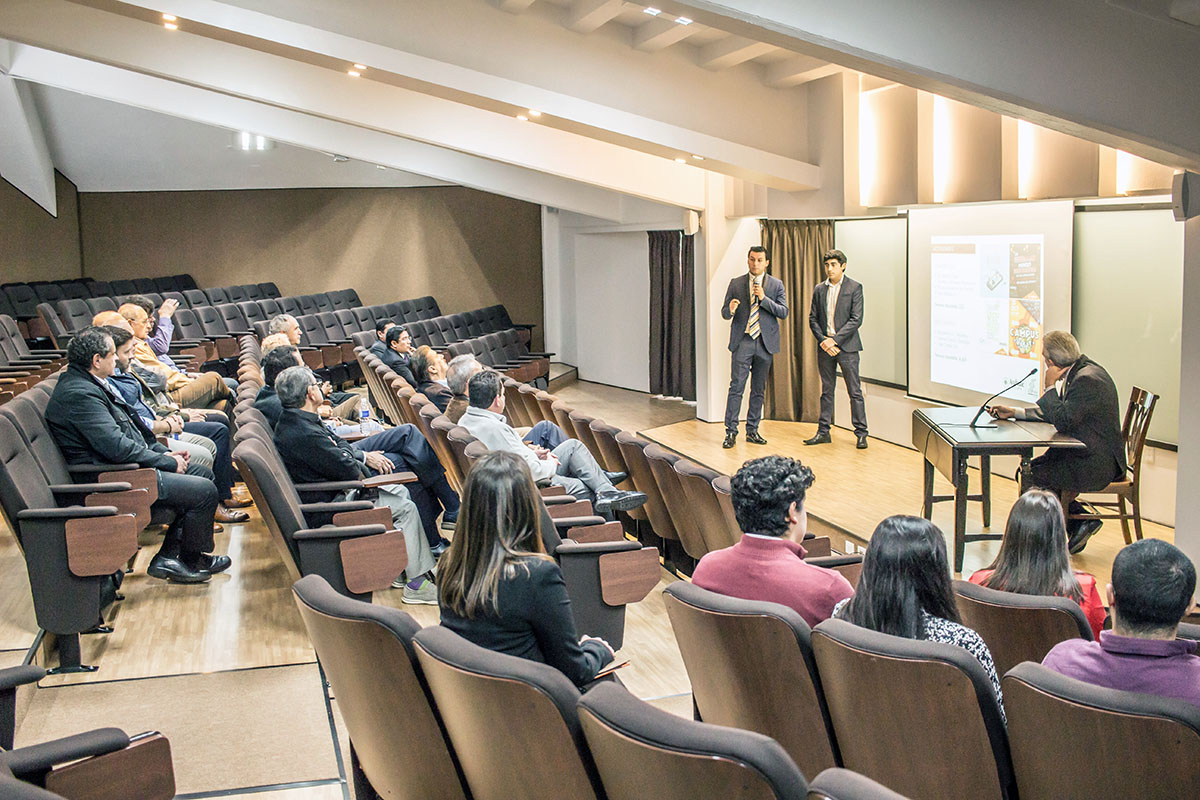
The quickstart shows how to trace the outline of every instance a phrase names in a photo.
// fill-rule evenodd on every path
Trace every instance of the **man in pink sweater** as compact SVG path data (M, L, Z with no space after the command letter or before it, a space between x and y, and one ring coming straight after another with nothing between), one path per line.
M814 480L812 471L795 459L776 455L747 461L731 479L732 500L739 525L743 531L742 539L731 547L709 553L702 557L692 576L693 583L711 591L737 598L778 603L791 607L812 627L829 618L835 605L853 594L853 587L838 572L803 562L805 552L799 543L805 535L807 518L804 509L805 492Z

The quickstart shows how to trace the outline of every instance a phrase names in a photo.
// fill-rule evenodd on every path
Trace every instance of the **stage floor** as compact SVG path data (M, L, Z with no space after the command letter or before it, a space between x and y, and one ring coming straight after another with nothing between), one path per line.
M722 449L723 423L707 423L693 419L642 431L642 435L691 459L730 475L746 460L776 453L798 458L813 470L816 479L806 498L810 532L833 537L833 548L847 553L865 545L878 522L891 514L921 514L923 483L922 457L914 450L871 437L867 450L857 450L853 432L834 427L831 445L803 446L803 440L813 435L816 424L764 420L759 430L770 444L764 446L749 444L740 437L734 449ZM1119 522L1108 520L1082 553L1072 558L1076 568L1093 573L1104 586L1108 582L1114 555L1124 544ZM1008 513L1018 494L1015 480L994 473L992 477L992 525L983 527L980 503L968 503L967 533L1002 532ZM967 543L964 562L964 576L990 564L998 549L999 541ZM952 552L953 502L935 503L933 519L946 534ZM1173 542L1174 528L1143 521L1144 535ZM937 473L935 491L939 494L952 494L952 485ZM979 471L971 468L970 492L978 493Z

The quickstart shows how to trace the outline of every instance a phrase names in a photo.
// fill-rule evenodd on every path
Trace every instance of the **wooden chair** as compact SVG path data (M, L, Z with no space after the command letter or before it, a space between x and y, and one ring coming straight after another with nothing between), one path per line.
M698 722L675 716L638 699L617 683L604 683L593 688L578 701L579 719L609 800L640 800L649 796L661 800L692 800L699 796L736 800L805 800L809 788L804 776L778 743L761 734Z
M991 589L956 579L953 584L963 624L979 633L987 644L999 676L1024 661L1040 662L1055 645L1068 639L1081 638L1090 641L1094 639L1091 627L1079 604L1068 598L1026 595Z
M843 765L910 797L1016 798L1016 787L1003 720L992 684L978 661L964 649L940 643L907 639L871 631L839 619L829 619L813 628L812 643Z
M1125 544L1133 542L1129 525L1131 518L1134 524L1133 532L1140 541L1143 537L1140 504L1140 476L1142 456L1153 412L1158 396L1136 386L1132 390L1122 428L1122 434L1126 448L1127 472L1124 479L1112 482L1102 490L1084 494L1109 494L1117 496L1115 500L1088 500L1088 504L1094 507L1116 510L1108 513L1067 514L1067 520L1120 519ZM1068 508L1070 499L1064 496L1063 508Z
M808 776L838 765L838 754L811 645L811 632L807 623L792 609L778 604L731 598L682 581L667 586L662 597L691 683L695 705L700 717L710 723L749 730L774 738Z
M1078 797L1184 798L1200 796L1200 708L1182 701L1095 686L1062 675L1039 664L1025 662L1011 670L1003 679L1004 702L1008 715L1008 732L1021 800Z

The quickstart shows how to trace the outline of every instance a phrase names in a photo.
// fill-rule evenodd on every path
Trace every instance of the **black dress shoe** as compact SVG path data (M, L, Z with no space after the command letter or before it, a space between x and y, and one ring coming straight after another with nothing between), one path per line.
M604 475L609 482L615 486L619 484L628 478L628 473L621 471L604 471Z
M760 435L756 430L752 432L747 432L746 437L746 441L754 444L763 445L767 444L767 440Z
M596 512L601 514L618 511L625 511L642 506L648 498L645 493L634 491L614 491L597 496L594 506Z
M203 583L208 581L212 574L205 570L199 570L189 567L177 558L166 557L161 554L154 556L147 569L147 574L155 578L182 583Z
M1069 537L1068 547L1070 554L1074 555L1083 551L1087 542L1102 526L1102 521L1098 519L1089 519L1081 522L1078 527Z
M431 553L435 558L440 557L448 548L450 543L447 540L443 539L436 545L430 547Z
M732 448L736 445L737 431L731 431L726 433L726 435L722 445L723 448L728 449Z
M820 444L831 443L831 438L829 433L823 433L819 432L810 438L803 441L804 445L816 445Z
M198 571L205 571L211 574L216 574L226 571L231 565L231 558L226 555L218 555L202 554L197 558L191 566Z
M858 434L857 437L856 449L867 449L868 445L868 438L866 434Z

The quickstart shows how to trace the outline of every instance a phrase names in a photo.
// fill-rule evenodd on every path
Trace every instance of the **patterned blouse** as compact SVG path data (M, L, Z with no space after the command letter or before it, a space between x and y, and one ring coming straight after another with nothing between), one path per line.
M923 612L923 640L952 645L964 649L977 659L986 673L994 691L1001 718L1006 725L1006 716L1003 704L1000 684L990 652L982 637L975 631L958 623ZM840 612L849 599L838 602L833 611L833 617L841 618Z

